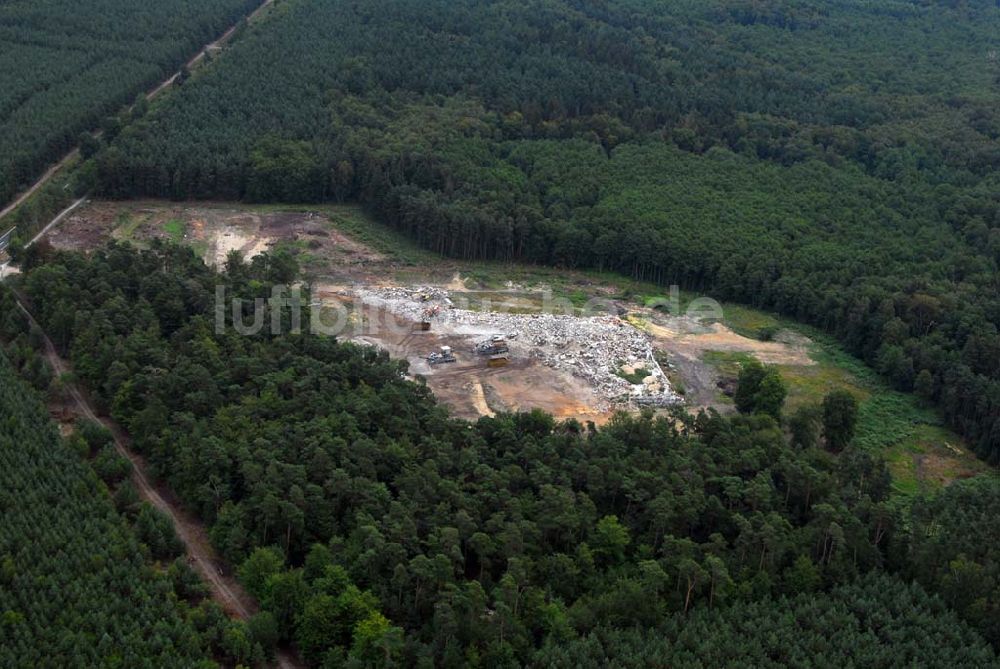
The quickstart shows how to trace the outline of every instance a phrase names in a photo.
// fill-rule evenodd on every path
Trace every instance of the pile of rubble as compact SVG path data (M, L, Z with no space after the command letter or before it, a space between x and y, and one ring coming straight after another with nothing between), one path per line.
M537 358L544 364L555 369L567 371L586 380L606 399L615 403L665 407L680 403L681 398L671 390L670 384L655 358L647 336L617 317L581 317L543 314L529 315L472 312L453 309L449 315L456 334L479 334L485 330L506 334L513 355ZM645 377L638 383L632 383L621 375L622 369L646 369Z
M380 309L385 309L400 316L417 322L422 320L438 318L450 311L454 305L447 291L436 287L417 286L412 288L394 287L373 287L355 290L357 295L365 305Z
M672 389L666 376L655 359L649 338L631 325L614 316L586 317L546 314L513 314L456 309L447 291L438 288L417 287L413 288L378 288L359 291L359 296L365 303L417 321L427 318L428 311L437 309L435 329L449 334L468 336L471 342L470 351L477 351L497 335L504 337L512 358L535 358L548 367L566 371L585 380L608 401L617 404L663 407L679 404L682 400ZM642 379L634 384L622 376L623 369L634 380Z

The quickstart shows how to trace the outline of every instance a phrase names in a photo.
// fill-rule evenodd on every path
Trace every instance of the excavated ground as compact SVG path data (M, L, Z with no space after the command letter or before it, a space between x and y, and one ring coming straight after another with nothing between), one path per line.
M339 337L385 349L394 357L409 361L411 375L423 378L435 395L460 417L472 419L497 412L540 408L560 417L605 423L616 410L652 406L660 410L682 401L692 407L730 407L719 391L720 372L701 358L707 351L746 352L767 363L811 365L805 342L761 342L738 335L720 324L674 317L630 305L628 319L615 315L613 301L605 314L587 318L566 314L546 316L546 286L523 287L510 282L505 289L486 289L464 279L455 266L444 262L413 265L344 234L330 213L246 207L229 203L113 202L94 201L79 208L50 233L50 242L58 249L90 251L114 239L144 246L155 238L189 244L208 264L220 266L230 251L238 250L247 258L282 247L295 252L310 279L313 299L330 307L344 305L357 313L360 305L376 303L382 312L349 322ZM494 370L472 349L493 334L513 335L508 366ZM431 366L426 359L443 346L452 346L458 362ZM429 333L417 331L423 310L436 304L442 310ZM583 287L594 297L612 296L612 288L596 284ZM434 295L429 304L418 297L422 291ZM675 394L674 384L685 389L684 399Z

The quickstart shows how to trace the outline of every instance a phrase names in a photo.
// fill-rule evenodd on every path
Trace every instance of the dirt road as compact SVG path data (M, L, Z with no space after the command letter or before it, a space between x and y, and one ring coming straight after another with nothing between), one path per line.
M128 435L112 420L99 418L90 403L73 381L67 381L64 386L75 404L80 415L96 423L104 425L112 433L116 450L132 463L132 480L142 498L172 519L177 534L183 543L190 563L209 586L214 600L231 616L245 621L259 610L256 602L233 577L226 575L221 568L223 564L211 544L207 532L202 524L173 500L167 491L160 489L150 481L146 473L147 466L143 458L129 449L130 441ZM18 306L35 329L42 334L46 358L56 376L63 378L70 367L59 355L50 339L24 305L23 297L15 291ZM284 651L279 651L276 656L278 667L293 669L300 666L295 657Z
M79 155L78 149L74 148L50 168L31 186L0 211L0 221L10 214L47 183L63 168ZM242 19L218 38L204 47L184 65L190 70L201 62L211 50L218 48L226 44L232 37L242 22ZM146 98L151 101L172 85L182 73L178 70L147 93ZM267 7L272 4L275 0L265 0L258 8L248 16L246 20L254 20ZM100 138L101 132L96 131L95 136Z
M12 212L22 204L38 190L43 186L60 170L76 157L78 150L74 149L46 171L30 188L17 197L7 206L0 210L0 219L2 219Z
M242 20L231 27L217 39L207 45L184 65L190 70L197 66L207 55L211 51L225 45L232 37L242 22ZM147 93L146 97L150 102L164 90L175 83L177 79L182 75L180 70ZM268 6L273 4L274 0L265 0L258 8L247 17L247 21L252 21Z
M54 227L59 224L62 220L86 201L86 196L79 199L61 212L26 244L25 248L30 247L36 243L50 231Z

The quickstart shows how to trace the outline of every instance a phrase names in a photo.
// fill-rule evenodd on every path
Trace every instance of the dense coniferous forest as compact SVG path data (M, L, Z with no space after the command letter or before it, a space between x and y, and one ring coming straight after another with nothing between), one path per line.
M109 430L87 421L77 421L69 437L61 438L42 401L47 398L60 407L66 401L63 380L53 376L42 354L41 336L30 325L5 286L0 287L0 491L0 667L150 667L171 667L262 666L274 645L275 623L267 613L243 621L232 620L209 596L209 590L189 564L170 518L143 500L129 478L132 464L115 450Z
M212 666L196 630L176 605L170 579L153 571L134 536L115 509L104 485L60 437L39 397L18 376L0 348L0 600L0 665L7 667L175 667Z
M937 405L984 459L1000 462L1000 210L997 197L1000 139L1000 10L993 1L722 0L665 2L542 0L532 2L287 0L211 69L195 77L150 117L128 129L86 168L82 185L110 196L222 197L259 201L358 200L427 247L448 255L606 269L772 309L827 330L903 390L913 390Z
M921 589L884 576L871 576L854 583L836 588L829 594L806 593L777 601L768 599L711 610L702 609L687 618L674 617L661 627L648 631L638 629L612 630L599 628L585 637L566 643L549 642L538 656L536 666L557 669L604 666L641 668L653 666L688 667L751 666L757 668L868 666L872 667L932 667L973 666L994 662L972 638L968 638L941 603L931 600Z
M22 378L57 402L63 392L11 291L0 284L0 652L4 666L263 666L284 643L315 667L955 666L1000 668L1000 478L988 476L953 483L938 494L893 497L885 463L853 442L858 404L848 392L831 392L815 414L784 415L785 386L776 368L744 364L734 398L736 414L619 415L602 428L537 412L458 421L384 352L291 331L291 313L264 300L299 273L293 255L282 249L245 261L236 252L218 273L185 248L155 240L143 251L116 243L88 255L16 248L24 273L14 284L98 408L126 429L154 475L208 526L212 541L262 607L247 623L228 620L186 562L169 519L141 501L106 429L82 422L63 440ZM280 0L218 59L181 80L164 103L102 120L257 3L168 1L140 9L112 0L68 11L61 0L17 1L0 9L0 203L98 123L105 136L86 140L77 190L115 197L227 198L258 202L360 201L381 219L441 255L608 270L775 310L833 333L898 387L936 404L984 459L1000 463L1000 7L988 0L599 0ZM238 335L228 313L217 330L216 288L221 285L249 311L258 297L286 334Z
M422 384L404 380L405 365L371 349L290 331L290 312L280 311L287 334L249 337L216 330L215 289L219 284L248 307L275 282L289 282L297 270L281 252L245 263L234 253L220 275L205 267L190 249L155 242L148 251L115 244L88 257L36 247L26 255L21 283L34 312L101 406L127 428L157 474L210 526L213 541L264 607L251 637L265 649L280 641L293 643L310 666L603 666L646 667L650 657L673 658L679 666L738 664L826 666L849 653L857 666L903 667L922 661L969 667L999 666L988 640L998 644L996 552L997 516L984 513L1000 493L993 477L954 484L944 495L902 506L889 499L889 476L882 462L848 444L836 455L807 440L790 443L777 421L784 393L746 393L742 414L727 418L714 413L669 418L620 415L602 429L535 413L484 418L473 424L451 419ZM7 340L23 342L9 298L3 305ZM753 368L741 383L770 378L774 370ZM23 353L21 366L30 372L31 354ZM946 522L947 533L927 531Z
M124 0L104 0L81 3L65 0L8 0L0 5L0 205L4 204L39 175L46 166L76 146L81 132L95 130L104 119L176 70L197 48L209 42L259 3L249 0L165 0L140 4ZM118 123L104 124L107 132L114 134Z

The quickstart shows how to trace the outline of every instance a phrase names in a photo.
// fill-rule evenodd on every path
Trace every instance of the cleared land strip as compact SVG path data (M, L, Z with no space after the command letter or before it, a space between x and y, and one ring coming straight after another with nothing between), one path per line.
M257 603L232 576L226 575L221 568L222 562L212 546L207 532L201 523L182 508L166 490L158 489L147 476L145 460L129 448L130 440L125 431L112 420L99 417L78 387L65 375L71 368L59 355L50 339L25 306L23 296L15 291L18 306L43 339L46 358L56 376L66 379L65 386L77 407L79 414L91 421L105 426L111 432L116 450L132 463L132 479L142 498L167 515L172 521L178 536L183 543L190 562L210 588L213 598L233 617L245 620L258 611ZM301 666L291 654L278 650L276 658L279 667L292 669Z
M0 211L0 219L4 218L24 203L29 198L49 181L51 180L53 176L72 161L78 154L78 149L74 149L52 166L27 190L17 197L7 206Z
M81 416L110 429L116 450L132 463L132 479L142 497L169 517L179 538L183 542L189 561L209 586L214 600L232 616L245 620L258 611L257 603L232 576L226 575L221 568L222 562L212 546L206 530L198 520L184 510L168 491L156 487L146 474L146 463L142 457L130 450L130 439L126 432L112 420L99 417L84 394L66 374L70 369L70 364L60 357L50 338L26 307L24 296L15 290L18 308L23 312L33 328L41 334L45 350L45 356L55 375L66 380L65 385ZM81 198L51 221L27 245L33 245L86 200ZM294 669L303 666L293 653L279 649L275 652L277 665L283 669Z

